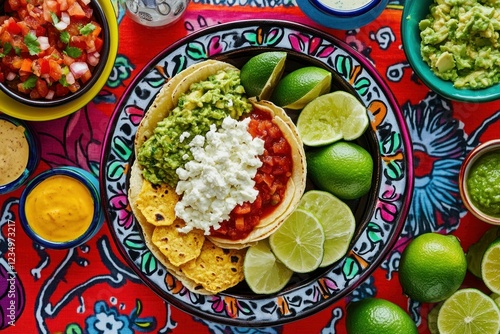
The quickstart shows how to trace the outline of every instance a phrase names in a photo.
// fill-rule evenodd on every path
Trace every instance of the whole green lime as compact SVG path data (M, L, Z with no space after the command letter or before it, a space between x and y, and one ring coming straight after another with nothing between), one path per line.
M271 51L258 54L249 59L242 67L240 73L240 80L248 96L255 96L260 99L267 100L269 99L273 90L283 75L287 53L282 51Z
M361 146L351 142L340 141L332 144L311 150L306 153L307 171L312 182L321 190L327 191L340 198L346 200L356 199L366 194L370 189L372 184L373 168L373 160L369 152Z
M446 299L459 289L465 277L467 269L467 263L465 254L458 239L452 235L445 235L433 232L429 232L418 236L409 243L403 252L400 260L399 269L399 280L404 292L412 299L421 302L434 303L442 301Z
M366 298L359 301L349 303L346 312L346 329L348 334L411 334L418 333L416 325L409 315L399 306L387 300L380 298Z

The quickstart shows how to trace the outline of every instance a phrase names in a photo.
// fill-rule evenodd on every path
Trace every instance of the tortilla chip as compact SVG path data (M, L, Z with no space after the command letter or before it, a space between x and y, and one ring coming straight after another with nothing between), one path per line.
M165 184L159 185L154 185L145 179L136 202L137 208L142 212L148 223L157 226L167 226L172 224L176 220L175 209L175 204L179 201L179 197L173 188Z
M203 231L199 230L193 230L188 233L179 233L177 229L186 225L182 220L177 219L174 224L167 226L159 226L155 227L152 237L152 241L174 266L179 266L192 260L197 258L200 254L205 239Z
M180 270L189 278L201 285L208 291L215 294L234 286L244 279L243 266L244 256L247 250L223 249L215 245L206 239L203 245L200 256L198 258L180 266Z

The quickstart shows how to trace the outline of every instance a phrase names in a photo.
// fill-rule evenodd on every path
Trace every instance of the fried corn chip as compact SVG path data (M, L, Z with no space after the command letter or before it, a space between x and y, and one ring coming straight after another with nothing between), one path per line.
M154 185L146 180L144 181L136 202L137 208L142 212L148 223L157 226L167 226L172 224L176 218L174 209L176 204L179 200L179 195L176 194L175 189L165 184L161 185Z
M152 236L152 241L174 266L179 266L192 260L197 258L200 254L205 238L202 230L193 230L188 233L179 233L178 228L184 227L185 223L182 220L178 219L172 225L166 226L156 226Z
M244 279L243 267L244 257L246 250L227 249L223 249L215 245L206 239L204 243L199 257L186 263L180 267L181 271L189 278L201 285L208 291L215 294L234 286Z

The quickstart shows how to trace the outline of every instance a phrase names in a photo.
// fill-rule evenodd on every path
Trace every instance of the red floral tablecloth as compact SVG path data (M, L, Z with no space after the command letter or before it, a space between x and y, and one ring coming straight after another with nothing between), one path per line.
M222 1L209 5L199 1L190 3L184 17L174 25L159 29L150 29L140 26L119 12L119 52L113 72L100 94L83 109L70 116L52 121L31 123L38 133L42 146L42 159L37 172L61 165L79 166L97 174L99 170L101 147L108 121L120 96L145 64L162 50L181 38L203 28L221 23L249 19L279 19L302 23L328 32L346 42L370 60L394 93L407 123L413 144L415 176L413 199L405 225L398 242L382 264L369 279L343 300L310 317L288 324L267 328L231 327L192 317L165 302L144 285L123 259L106 225L86 246L66 251L47 250L31 242L20 227L17 210L21 189L0 197L0 329L8 333L196 333L345 333L344 319L346 303L351 299L375 296L390 300L405 309L418 324L420 333L427 333L427 314L434 305L413 303L402 294L397 275L399 257L406 244L416 235L429 231L454 234L459 237L465 250L491 226L477 220L467 213L460 199L457 183L460 164L467 153L480 142L499 137L500 129L500 101L482 104L455 103L442 98L425 87L413 73L405 59L400 38L401 1L390 5L376 21L358 30L350 31L335 31L324 28L307 18L293 2L244 1L238 5ZM482 283L469 273L463 285L486 289Z

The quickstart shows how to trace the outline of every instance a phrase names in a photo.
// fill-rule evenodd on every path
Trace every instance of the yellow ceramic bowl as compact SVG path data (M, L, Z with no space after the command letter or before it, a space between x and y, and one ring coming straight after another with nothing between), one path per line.
M105 84L112 72L118 49L118 24L112 3L108 0L98 0L106 18L110 34L109 53L107 60L102 73L91 88L82 95L75 99L61 105L46 107L36 107L25 104L10 97L2 91L0 91L0 112L4 113L22 120L37 121L45 121L60 118L66 116L79 110L89 103L99 92Z

